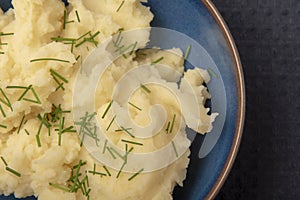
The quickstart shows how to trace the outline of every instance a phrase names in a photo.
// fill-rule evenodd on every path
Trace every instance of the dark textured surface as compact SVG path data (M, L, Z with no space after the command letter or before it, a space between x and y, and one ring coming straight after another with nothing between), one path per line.
M228 25L239 49L245 75L247 99L247 113L243 138L237 159L227 180L216 198L217 200L278 199L300 199L300 99L300 0L212 0L221 13Z

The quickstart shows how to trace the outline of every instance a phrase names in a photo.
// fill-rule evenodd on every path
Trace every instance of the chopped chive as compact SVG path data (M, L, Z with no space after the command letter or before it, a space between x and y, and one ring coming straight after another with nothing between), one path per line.
M64 10L63 24L63 29L67 28L66 27L66 24L67 12L68 11Z
M113 101L113 99L109 104L102 116L102 119L104 119L104 118L108 112L112 105Z
M160 57L160 58L152 62L151 65L154 65L158 63L164 59L164 57Z
M102 153L104 154L107 146L107 142L108 142L106 138L104 146Z
M0 128L8 129L7 128L7 126L5 125L0 124Z
M131 133L127 130L129 129L125 129L122 125L120 128L133 138L135 138L135 136Z
M90 30L88 33L83 36L84 37L89 34L90 34L90 37L89 38L85 38L79 43L75 45L75 47L79 47L80 46L86 42L90 42L95 44L96 47L98 44L98 42L93 39L96 37L99 33L100 35L100 31L98 31L94 34L92 36ZM81 35L80 40L82 37Z
M85 160L83 163L81 159L79 162L80 163L72 167L72 169L77 169L87 164L87 163Z
M26 89L29 87L21 86L8 86L5 88L10 89Z
M100 34L100 31L98 31L89 38L87 38L93 40L96 36Z
M175 153L176 155L177 158L178 156L178 155L176 147L174 141L172 141L172 145Z
M25 114L22 118L21 122L19 126L17 134L18 133L19 134L24 121L25 117Z
M89 116L88 122L89 122L98 114L95 112Z
M17 101L21 101L23 98L32 87L32 85L29 85L19 98Z
M128 104L137 109L140 111L142 111L142 109L130 102L128 102Z
M105 166L103 166L103 167L108 175L109 176L111 176L111 174L107 167Z
M61 59L53 58L40 58L36 59L30 60L30 62L45 61L57 61L66 63L70 63L70 61Z
M219 78L218 74L213 70L213 69L209 68L207 69L210 74L217 78Z
M90 34L91 34L91 31L88 31L88 32L84 34L75 40L77 40L77 41L81 39Z
M116 114L111 121L106 129L106 131L108 131L114 121L116 117Z
M121 141L125 143L130 143L131 144L143 146L143 144L141 143L136 142L122 139Z
M57 37L53 37L50 39L57 42L60 41L64 41L73 42L77 40L74 38L69 38Z
M4 52L0 52L0 54L3 54L1 55L6 54Z
M70 189L57 184L54 184L50 182L49 185L57 189L59 189L66 192L71 192Z
M111 151L122 159L124 159L122 155L116 150L114 148L110 147Z
M79 54L76 58L76 61L78 61L81 56Z
M1 98L0 97L0 102L4 103L5 105L11 109L12 112L13 110L12 106L10 102L10 101L7 96L1 88L0 87L0 92L1 92L5 99L5 101Z
M81 22L80 17L77 10L75 10L76 15L78 23L79 22Z
M58 77L63 81L66 83L68 83L68 80L67 80L61 75L57 72L52 69L50 69L51 75L54 75Z
M140 87L148 93L150 94L151 92L151 90L147 87L145 85L141 84Z
M187 59L190 53L191 49L191 45L188 45L187 49L185 53L184 60L188 60Z
M115 130L115 132L120 132L125 131L122 129L119 129ZM127 128L126 130L132 130L132 128Z
M0 36L5 36L14 35L14 33L8 33L0 32Z
M41 143L40 138L38 133L36 136L36 138L38 147L41 147Z
M167 128L165 130L167 134L169 133L170 123L172 122L169 121L167 125Z
M5 116L6 118L6 114L3 109L1 105L0 106L0 110L4 118Z
M41 102L34 88L31 88L31 90L33 94L36 99L36 101L31 101L34 103L41 104ZM23 98L25 99L23 100L29 100L27 99Z
M88 171L88 173L90 173L94 175L95 175L108 176L104 173L93 171Z
M172 133L175 121L176 117L176 114L174 114L171 126L170 131L170 133Z
M70 21L66 21L66 24L70 23L74 23L76 21L72 20Z
M141 169L136 173L127 180L130 181L133 179L143 171L145 170L143 168Z
M119 170L117 175L116 178L120 178L119 177L122 171L126 164L126 162L124 161L120 169Z
M51 125L45 118L46 115L45 114L43 118L40 114L38 114L38 118L47 128L51 127Z
M109 152L113 158L114 159L116 159L116 157L113 153L109 147L106 147L106 148Z
M8 43L0 43L0 47L2 45L8 45Z
M8 165L6 161L3 157L2 155L1 158L1 159L5 166L9 166Z
M6 170L19 177L21 177L21 174L15 170L7 166L6 165Z
M26 134L29 135L30 135L29 131L26 129L25 130Z
M130 55L132 55L133 54L138 42L136 41L132 47L132 52L131 50Z
M116 12L120 12L119 11L124 4L125 2L125 0L123 0L117 9Z

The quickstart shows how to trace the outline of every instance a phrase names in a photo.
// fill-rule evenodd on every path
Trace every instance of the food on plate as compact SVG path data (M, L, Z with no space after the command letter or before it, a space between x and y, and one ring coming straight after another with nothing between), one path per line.
M86 136L98 141L97 135L92 134L94 129L88 129L87 125L73 119L74 109L73 105L74 87L78 73L81 73L83 63L90 53L109 37L136 28L148 28L153 17L149 9L136 0L100 0L70 0L67 8L61 0L12 0L13 8L4 13L0 11L0 163L0 194L8 195L13 194L18 198L35 195L40 200L49 199L172 199L172 191L177 184L182 186L189 160L189 148L180 153L181 144L173 141L176 132L182 144L190 144L185 131L186 125L200 133L208 133L217 114L208 114L209 109L204 107L204 103L210 96L204 84L209 82L209 74L200 68L184 71L184 59L180 49L165 50L155 49L136 50L134 46L131 52L120 56L109 65L100 78L95 95L95 113L88 113L79 119L97 119L107 138L102 153L116 159L124 159L123 165L118 168L97 161L85 147L80 126L87 130ZM172 153L175 160L169 165L150 172L143 167L129 172L125 170L129 154L153 152L169 144L172 148ZM160 130L154 125L144 131L155 136L146 138L135 137L134 127L124 127L115 122L134 123L141 129L154 124L159 124L162 120L166 122ZM121 101L127 86L134 80L151 80L153 84L142 84L132 93L128 102ZM124 85L119 85L120 89L114 93L114 89L126 74L139 66L148 65L141 73L132 73L129 81ZM107 140L120 149L125 149L126 155L119 155L115 149L108 146ZM164 114L150 108L159 103L165 110ZM190 106L194 95L196 98L198 110ZM144 34L144 46L148 40L149 34ZM158 156L157 162L165 160L165 156ZM169 66L168 70L158 67L161 65ZM183 99L183 103L176 99L174 95ZM169 87L161 87L162 83ZM81 96L84 100L84 90Z

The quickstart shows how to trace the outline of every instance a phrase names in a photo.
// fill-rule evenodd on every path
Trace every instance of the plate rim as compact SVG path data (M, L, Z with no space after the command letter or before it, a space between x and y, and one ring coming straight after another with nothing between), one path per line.
M226 41L228 46L229 46L230 52L234 62L235 77L237 78L236 82L238 94L237 98L238 102L238 110L237 114L236 127L231 147L225 163L215 183L206 196L205 199L214 199L222 187L229 174L231 170L237 155L241 141L243 133L245 119L246 99L245 84L242 65L238 50L231 33L225 21L218 10L214 4L211 0L199 0L204 4L218 25L221 30Z

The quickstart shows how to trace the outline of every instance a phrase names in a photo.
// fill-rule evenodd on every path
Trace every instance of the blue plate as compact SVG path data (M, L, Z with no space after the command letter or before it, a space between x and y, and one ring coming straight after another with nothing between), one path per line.
M241 138L245 112L245 96L243 75L238 53L229 31L222 18L212 3L208 0L198 1L200 0L163 0L150 0L147 4L151 9L155 16L152 26L168 28L185 34L200 44L205 52L213 62L214 66L205 66L208 67L213 67L218 76L218 80L221 84L221 89L216 87L214 83L208 84L209 89L219 90L224 96L220 102L224 104L224 109L220 113L223 118L220 122L218 139L216 144L212 150L205 152L203 156L199 152L207 140L206 136L197 135L192 144L191 149L191 159L186 179L182 188L176 187L173 195L175 199L196 200L213 198L218 192L225 180L231 168L238 150ZM10 0L1 0L0 5L4 11L11 7ZM15 199L12 195L8 197L0 196L0 200L11 200ZM34 200L34 197L28 197L27 200Z

